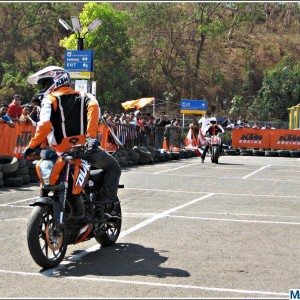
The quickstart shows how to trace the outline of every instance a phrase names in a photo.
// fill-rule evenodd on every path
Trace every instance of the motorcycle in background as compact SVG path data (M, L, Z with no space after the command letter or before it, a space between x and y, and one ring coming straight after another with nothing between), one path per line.
M209 145L209 151L208 149L211 158L211 162L214 163L218 164L219 158L221 155L221 151L222 141L219 135L214 135L208 138L207 137L207 142Z
M53 149L41 150L40 155L41 159L36 163L36 169L40 182L40 197L35 203L31 204L34 208L28 221L27 232L27 242L30 253L34 261L40 266L45 269L53 268L59 265L64 258L68 245L83 242L93 238L102 246L109 246L114 244L117 240L121 230L121 206L119 201L112 203L103 201L104 170L92 170L85 158L90 154L86 145L73 146L58 157L56 153ZM72 201L78 201L81 205L84 213L83 217L76 218L74 212L74 205Z

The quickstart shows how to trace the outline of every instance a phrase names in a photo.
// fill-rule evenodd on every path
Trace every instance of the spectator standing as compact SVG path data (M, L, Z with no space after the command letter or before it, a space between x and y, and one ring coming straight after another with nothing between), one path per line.
M9 104L7 113L9 117L10 117L12 121L18 121L22 113L23 108L22 107L21 105L22 99L21 95L14 95L12 102Z
M31 109L30 113L30 117L34 122L38 123L40 119L40 110L41 102L39 98L35 96L36 97L33 97L30 103Z
M153 147L155 144L155 118L152 116L150 116L148 121L145 125L146 142L146 146L149 147L149 146Z
M251 128L248 122L248 120L244 120L244 128Z
M0 124L4 123L9 125L9 126L13 128L14 126L15 128L15 125L13 121L11 119L7 114L8 109L8 105L4 104L2 104L0 108Z
M198 122L200 127L202 131L203 132L210 123L210 117L208 113L205 113L199 120Z
M264 127L260 128L263 129L275 129L275 127L271 126L271 124L270 123L266 123Z
M30 124L35 127L37 126L35 125L37 125L35 121L34 122L30 116L30 106L28 105L24 105L23 108L22 113L19 119L19 122L23 123Z
M155 131L155 147L156 149L160 149L163 147L164 133L165 126L170 123L167 121L167 117L164 111L163 110L160 114L160 117L156 120L155 125L156 126Z
M195 139L198 135L200 126L195 117L192 122L189 126L189 127L192 131L192 134Z
M136 124L138 133L139 145L141 146L145 146L146 142L145 131L145 125L144 120L141 113L139 111L136 115Z

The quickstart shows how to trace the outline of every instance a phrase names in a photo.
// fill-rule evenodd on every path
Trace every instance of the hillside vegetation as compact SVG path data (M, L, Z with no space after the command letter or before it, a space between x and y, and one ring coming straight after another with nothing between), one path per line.
M78 15L85 29L95 18L101 19L103 23L95 32L87 34L85 40L85 49L95 49L95 80L97 80L97 97L102 108L122 112L121 102L144 96L154 96L163 107L174 113L178 113L180 98L208 99L210 112L217 114L264 120L287 120L287 108L300 102L300 65L299 4L295 3L153 3L68 3L0 3L0 102L9 102L13 94L20 93L29 101L37 90L25 83L27 76L45 66L55 64L63 66L64 49L76 49L76 36L66 32L58 22L59 16L70 23L70 16Z

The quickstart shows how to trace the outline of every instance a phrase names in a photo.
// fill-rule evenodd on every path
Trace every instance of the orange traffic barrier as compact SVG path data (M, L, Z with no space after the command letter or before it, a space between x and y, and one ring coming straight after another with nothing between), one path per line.
M261 148L283 150L300 150L300 130L293 130L271 129L253 129L242 128L238 129L232 129L232 146L236 148Z
M10 127L6 124L0 124L0 155L5 155L14 156L18 158L22 158L22 154L29 143L31 139L35 132L36 128L30 124L24 123L15 123L15 128ZM117 151L118 145L115 144L113 138L111 138L111 132L107 125L100 123L98 131L98 136L100 140L100 144L102 148L109 152Z
M5 124L0 124L0 155L6 155L13 156L15 147L16 147L16 142L17 132L16 128L11 128L9 125Z

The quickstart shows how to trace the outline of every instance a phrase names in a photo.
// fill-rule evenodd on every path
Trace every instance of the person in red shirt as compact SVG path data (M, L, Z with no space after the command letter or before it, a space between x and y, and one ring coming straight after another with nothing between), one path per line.
M22 114L23 106L22 108L21 101L22 103L21 96L19 95L14 95L12 102L9 105L7 113L9 117L10 117L13 122L18 121L20 117Z

